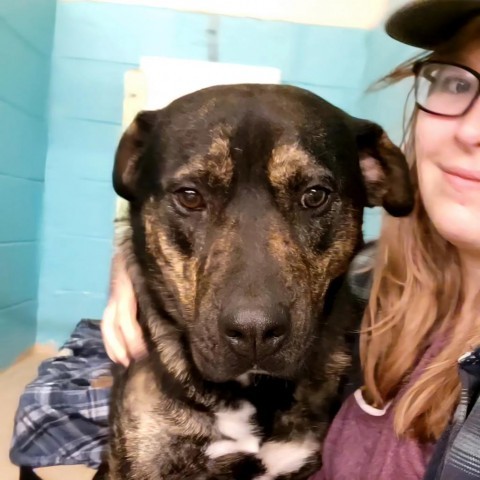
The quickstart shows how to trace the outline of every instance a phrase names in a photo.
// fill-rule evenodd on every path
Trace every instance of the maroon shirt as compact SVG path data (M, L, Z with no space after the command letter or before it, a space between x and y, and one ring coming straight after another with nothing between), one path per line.
M419 377L425 368L441 349L444 343L443 339L438 338L430 346L413 372L409 381L394 400L383 410L378 410L366 404L359 389L347 399L332 423L323 447L323 468L309 479L312 480L421 480L425 473L426 467L434 448L433 444L422 444L414 440L398 438L394 432L393 425L394 410L392 407L405 390Z

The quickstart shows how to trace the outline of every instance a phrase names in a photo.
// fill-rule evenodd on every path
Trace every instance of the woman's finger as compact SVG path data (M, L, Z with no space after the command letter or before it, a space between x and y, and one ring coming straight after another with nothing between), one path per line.
M120 329L117 325L116 319L117 311L117 303L114 301L110 301L105 310L102 318L101 327L102 336L106 351L111 360L116 363L119 363L127 367L130 362L130 359L128 355L126 346Z
M143 336L143 333L137 319L137 306L136 299L132 296L120 301L117 306L116 317L116 321L123 337L123 341L128 355L131 359L138 359L142 357L146 354L146 347Z

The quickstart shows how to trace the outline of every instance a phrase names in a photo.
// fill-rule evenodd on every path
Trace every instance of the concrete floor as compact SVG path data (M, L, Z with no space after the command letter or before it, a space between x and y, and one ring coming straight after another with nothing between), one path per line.
M35 378L38 366L43 360L54 355L55 351L51 348L42 346L36 346L24 354L9 368L0 372L0 404L3 410L0 420L0 480L19 480L18 468L11 464L9 460L9 450L13 426L14 417L19 398L26 384ZM41 476L42 480L91 480L95 471L82 466L69 466L67 467L56 467L44 468L36 470L37 474Z

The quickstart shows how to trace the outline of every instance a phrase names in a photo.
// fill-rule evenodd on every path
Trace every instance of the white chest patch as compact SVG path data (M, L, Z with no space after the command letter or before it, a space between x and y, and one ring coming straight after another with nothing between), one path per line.
M255 409L253 405L246 401L241 404L239 408L234 410L230 409L221 410L215 413L217 418L216 425L218 430L224 438L224 439L213 442L207 447L206 455L212 458L217 458L228 454L240 452L257 454L260 449L260 438L256 435L255 428L252 419Z
M226 409L216 412L216 425L218 432L222 435L222 439L213 442L206 448L206 455L213 459L233 453L246 453L253 454L261 460L267 472L256 478L256 480L273 480L279 476L295 472L307 463L309 459L319 454L319 443L312 437L308 436L301 440L288 442L274 441L267 442L260 446L261 439L258 435L252 418L255 412L255 407L248 402L243 401L238 409Z
M257 455L262 461L267 471L266 473L255 480L273 480L278 476L294 472L298 470L314 455L319 455L319 443L314 439L309 436L302 440L289 442L268 442L263 445Z

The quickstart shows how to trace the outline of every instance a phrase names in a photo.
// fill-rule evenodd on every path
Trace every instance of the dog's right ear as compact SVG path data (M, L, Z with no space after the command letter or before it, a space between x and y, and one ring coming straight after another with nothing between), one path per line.
M156 122L158 118L159 111L141 111L136 117L132 123L123 134L116 152L113 173L113 185L117 194L129 201L135 200L137 194L137 190L139 167L138 163L147 146Z
M390 139L382 127L375 123L366 120L350 117L351 124L355 134L359 155L359 159L367 198L366 207L382 206L391 216L401 217L410 214L414 207L415 196L407 162L403 153Z

